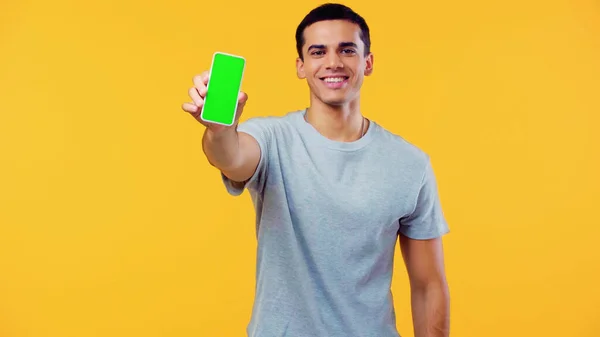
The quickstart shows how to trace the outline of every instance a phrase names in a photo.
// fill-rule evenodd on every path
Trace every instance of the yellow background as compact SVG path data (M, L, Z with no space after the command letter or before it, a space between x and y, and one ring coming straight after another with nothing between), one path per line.
M308 105L307 85L295 77L294 29L305 14L320 2L216 1L26 1L8 0L0 4L0 337L244 336L253 298L255 245L253 208L247 193L237 199L227 195L216 172L204 159L200 144L203 128L180 109L193 75L208 68L214 50L244 55L248 61L243 88L250 96L242 121L251 116L279 115ZM365 17L372 30L375 73L364 84L363 113L430 153L438 176L441 200L452 231L445 241L448 276L452 294L451 335L459 337L534 336L600 337L600 222L596 208L599 202L600 6L597 1L346 1ZM393 286L399 329L404 337L412 336L408 283L401 259L397 259Z

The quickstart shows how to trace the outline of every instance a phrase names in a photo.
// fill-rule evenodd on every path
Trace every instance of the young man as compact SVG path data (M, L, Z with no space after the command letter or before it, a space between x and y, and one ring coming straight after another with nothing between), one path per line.
M203 139L203 150L209 162L220 171L223 182L231 195L239 195L248 188L256 209L257 251L256 297L247 334L252 337L398 337L392 295L390 290L395 245L398 237L410 282L415 337L444 337L449 335L449 293L445 276L441 238L448 230L438 198L436 182L428 155L403 139L364 117L360 109L360 89L364 78L373 72L373 64L368 27L362 17L343 5L325 4L311 11L298 26L296 36L298 53L297 76L307 81L310 89L310 105L307 109L291 112L281 117L256 117L230 127L208 124L198 118L208 80L207 72L195 77L193 86L189 92L192 101L182 107L206 127ZM238 120L248 96L241 92L239 99Z

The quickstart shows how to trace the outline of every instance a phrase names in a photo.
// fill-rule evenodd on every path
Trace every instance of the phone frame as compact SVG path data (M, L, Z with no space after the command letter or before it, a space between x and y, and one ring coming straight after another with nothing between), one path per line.
M242 70L242 72L238 86L238 97L241 90L242 83L244 78L246 67L246 59L242 56L220 51L217 51L213 53L210 70L209 71L209 77L207 87L207 97L209 91L210 83L210 77L212 73L215 61L217 55L222 55L242 59L244 64ZM204 112L204 109L206 101L206 96L205 101L203 105L201 110L200 117L205 122L219 125L228 126L232 126L235 122L238 106L239 108L239 100L236 99L236 104L234 110L234 118L230 124L222 123L210 120L205 120L203 116Z

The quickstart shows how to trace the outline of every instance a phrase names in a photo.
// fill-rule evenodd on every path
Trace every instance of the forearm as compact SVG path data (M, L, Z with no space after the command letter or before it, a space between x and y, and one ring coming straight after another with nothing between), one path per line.
M437 284L421 287L414 287L411 291L411 299L414 330L415 337L449 337L449 291L446 283Z
M239 138L236 128L229 128L225 130L215 133L208 129L205 132L202 141L203 150L210 164L220 170L226 170L236 166L239 160Z

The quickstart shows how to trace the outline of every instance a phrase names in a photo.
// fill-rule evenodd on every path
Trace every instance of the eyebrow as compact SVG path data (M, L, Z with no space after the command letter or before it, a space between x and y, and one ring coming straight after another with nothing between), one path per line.
M351 47L358 48L357 44L353 42L342 42L338 44L338 47L342 48L347 47ZM326 47L325 45L319 44L315 44L310 46L309 45L308 51L310 51L312 49L322 49Z

